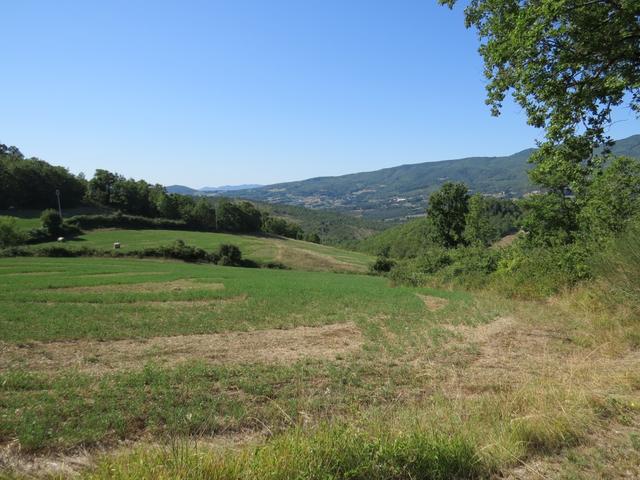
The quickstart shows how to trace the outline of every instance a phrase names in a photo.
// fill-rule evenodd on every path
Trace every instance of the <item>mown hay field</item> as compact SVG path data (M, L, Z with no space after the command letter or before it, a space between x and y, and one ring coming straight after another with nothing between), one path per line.
M372 256L358 252L354 252L328 246L281 237L262 235L240 235L221 233L166 230L97 229L64 242L66 248L77 248L86 247L101 250L112 250L114 242L120 242L122 252L138 251L148 247L166 246L179 239L190 245L214 252L221 244L234 244L240 248L244 257L261 263L278 262L290 268L317 271L325 271L366 272L368 267L375 260ZM56 241L39 245L49 246L56 244Z
M135 259L79 258L65 259L19 258L0 260L0 469L6 476L81 476L89 478L351 479L484 478L500 475L510 478L618 478L639 473L638 422L640 415L640 358L628 335L638 326L598 322L563 303L511 302L489 295L392 286L384 278L340 273L254 269Z

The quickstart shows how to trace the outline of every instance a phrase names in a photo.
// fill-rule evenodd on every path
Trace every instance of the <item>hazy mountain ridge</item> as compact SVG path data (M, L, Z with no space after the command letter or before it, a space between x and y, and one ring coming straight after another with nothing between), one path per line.
M193 192L180 191L176 193L215 195L219 193L268 203L295 205L310 208L331 209L372 219L395 220L422 215L429 195L447 181L465 182L471 191L501 197L518 197L537 189L529 180L527 172L531 167L528 160L535 149L530 148L508 156L476 157L410 164L373 171L336 176L320 177L239 190L209 191L189 189ZM640 158L640 134L616 141L612 149L614 154ZM185 188L189 187L171 186L169 192L178 187Z
M204 187L197 189L182 185L168 185L166 188L169 193L175 193L189 195L196 195L219 192L223 192L238 191L248 189L254 189L262 187L264 185L256 184L243 184L239 185L225 185L217 187Z

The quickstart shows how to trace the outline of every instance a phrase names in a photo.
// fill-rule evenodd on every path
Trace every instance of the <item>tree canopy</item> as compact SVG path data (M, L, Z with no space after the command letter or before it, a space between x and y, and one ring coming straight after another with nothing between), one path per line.
M431 194L427 210L427 216L433 226L433 233L436 237L435 241L445 247L453 247L463 242L463 235L465 228L465 218L468 212L468 206L469 196L468 189L465 184L447 182L437 191Z
M56 190L60 191L63 204L70 207L79 205L83 198L85 190L85 183L83 179L72 174L65 168L58 166L53 166L44 161L37 158L25 158L17 147L0 144L0 210L12 207L21 208L40 208L53 207L57 205Z
M560 190L568 186L578 191L593 171L602 165L602 159L593 154L595 148L609 143L605 128L611 121L612 107L626 105L640 114L640 0L472 0L465 10L466 25L477 29L481 44L479 50L484 60L486 76L488 80L486 101L495 116L500 113L506 95L511 92L515 101L525 110L530 124L545 130L546 136L532 160L538 165L533 172L533 179L549 188ZM452 8L458 0L438 0Z

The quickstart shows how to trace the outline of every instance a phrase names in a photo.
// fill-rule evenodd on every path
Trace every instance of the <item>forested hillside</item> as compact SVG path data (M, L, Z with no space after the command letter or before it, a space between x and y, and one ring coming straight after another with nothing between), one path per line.
M406 165L374 171L331 177L322 177L299 181L271 185L256 189L242 190L234 194L239 197L273 203L293 204L313 208L329 208L373 219L404 219L413 215L423 214L428 196L447 181L465 183L470 191L510 198L520 197L525 193L539 189L529 181L527 173L531 166L528 161L535 150L529 149L504 157L479 157ZM612 149L613 154L640 158L640 134L616 141Z
M129 178L103 169L98 169L90 180L71 174L65 167L53 166L38 158L26 158L17 147L0 144L0 217L3 221L0 247L12 246L24 242L36 243L60 236L73 236L83 229L108 228L127 228L189 230L240 233L267 233L319 243L320 239L316 232L306 232L297 224L259 209L250 201L202 197L169 193L163 186ZM34 228L25 235L17 231L19 227L16 221L6 218L18 216L35 220L39 215L42 209L41 226Z

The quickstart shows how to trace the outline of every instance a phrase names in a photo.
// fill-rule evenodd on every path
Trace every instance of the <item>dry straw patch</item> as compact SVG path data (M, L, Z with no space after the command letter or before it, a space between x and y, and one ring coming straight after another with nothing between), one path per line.
M101 278L120 277L139 276L160 275L164 275L168 272L156 271L141 271L137 272L113 272L93 273L74 276L74 278L94 278L98 277Z
M0 370L20 367L38 371L56 371L67 369L91 373L99 373L137 368L147 362L168 366L191 360L197 360L216 364L229 363L288 363L304 358L332 359L359 350L363 342L361 331L352 323L313 327L300 327L288 330L273 329L247 332L232 332L215 334L157 337L144 340L122 340L105 342L89 341L34 343L24 346L17 346L8 344L0 345Z
M432 311L436 311L441 309L448 305L449 301L447 299L421 294L415 293L424 303L428 310Z
M462 325L447 327L457 339L449 342L423 365L425 376L440 380L444 392L454 396L472 396L489 391L511 391L550 381L560 387L575 391L606 392L615 385L627 385L630 379L625 379L640 360L640 352L629 351L621 355L611 355L601 347L585 348L575 343L572 334L560 324L536 324L512 317L500 317L492 322L474 327Z
M3 273L2 275L7 277L12 276L10 277L17 276L39 276L64 274L66 272L60 271L33 271L31 272L21 272L7 273Z
M197 282L192 279L181 279L168 282L152 282L125 284L114 284L91 286L67 287L56 289L63 292L84 293L146 293L169 292L177 292L193 290L214 291L224 289L223 283L211 283Z
M304 269L334 271L342 272L365 271L364 267L359 266L337 259L330 255L319 252L303 249L287 244L287 240L276 240L277 251L276 260L277 261Z

